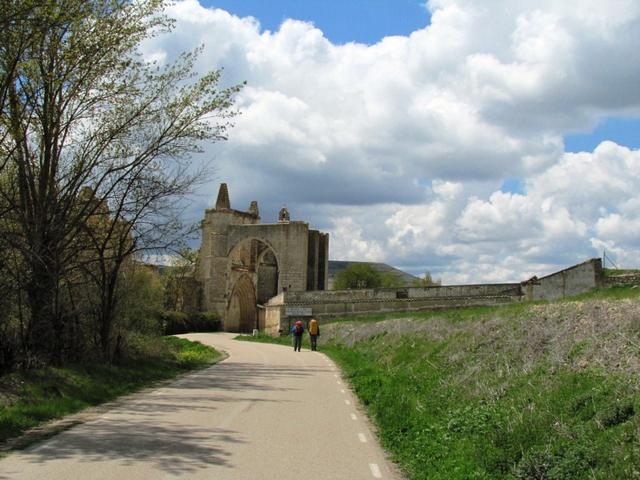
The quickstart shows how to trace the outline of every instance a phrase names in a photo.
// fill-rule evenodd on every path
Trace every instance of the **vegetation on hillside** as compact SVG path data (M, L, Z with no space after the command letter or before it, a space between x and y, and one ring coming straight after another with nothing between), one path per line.
M354 263L338 273L335 279L334 286L334 290L357 289L384 288L396 288L402 286L400 280L390 272L386 273L379 272L370 265L363 263Z
M637 375L640 364L640 288L616 287L560 301L396 315L344 319L323 326L320 349L338 361L378 429L381 441L410 479L628 479L640 477L640 386ZM270 341L289 342L287 337Z
M426 271L422 277L418 277L413 283L413 287L422 287L439 286L442 284L441 279L434 279L429 271Z
M131 338L140 333L158 335L158 321L152 322L141 298L152 304L158 299L145 297L145 290L153 291L154 276L139 264L146 254L177 249L190 229L180 223L184 197L208 172L189 163L189 154L198 151L202 141L224 140L234 112L233 99L240 86L218 90L220 70L194 77L193 66L199 52L184 53L176 62L163 65L146 62L138 48L147 38L171 28L172 22L163 15L165 0L137 2L105 0L26 0L3 3L0 9L0 373L87 360L119 361L125 354Z
M632 274L636 274L640 273L640 269L620 269L604 268L603 273L605 277L612 277Z

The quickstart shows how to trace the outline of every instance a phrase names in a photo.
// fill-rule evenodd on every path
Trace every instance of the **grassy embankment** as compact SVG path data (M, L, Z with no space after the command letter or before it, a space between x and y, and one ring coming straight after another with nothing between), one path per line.
M613 277L640 273L640 269L618 269L604 268L603 273L605 277Z
M339 363L378 429L380 440L410 479L628 479L640 477L640 382L640 288L614 287L567 300L492 307L343 319L323 327L321 349ZM261 338L256 340L290 344L290 338L272 340Z
M24 372L19 372L0 377L0 443L47 421L60 418L66 415L77 412L89 406L97 405L150 385L157 381L171 378L181 373L206 366L222 358L221 354L214 349L198 343L174 337L165 337L160 340L146 341L144 346L145 354L120 365L108 365L100 363L93 363L78 365L70 365L60 368L48 368Z

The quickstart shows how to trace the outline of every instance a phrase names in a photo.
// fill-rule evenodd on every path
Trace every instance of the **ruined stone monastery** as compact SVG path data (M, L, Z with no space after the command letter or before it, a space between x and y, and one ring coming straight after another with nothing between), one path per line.
M261 224L257 201L251 202L248 212L232 209L227 185L223 183L220 187L215 208L206 210L202 228L202 242L199 257L197 276L202 286L202 302L205 310L215 312L223 317L225 330L236 331L247 331L264 326L265 304L272 298L283 292L326 290L328 281L328 261L329 235L309 228L307 223L300 221L291 221L287 209L282 209L277 223Z
M288 331L292 322L298 319L323 318L372 313L410 311L467 306L494 305L539 299L551 299L585 292L604 283L601 259L593 259L547 276L516 283L435 286L371 289L337 291L328 289L329 271L329 235L309 227L307 222L291 221L286 207L281 210L277 223L261 223L257 201L251 202L248 211L232 210L227 184L221 184L214 209L206 209L202 227L202 240L193 285L198 300L192 308L216 313L221 317L225 331L247 332L257 328L274 335Z

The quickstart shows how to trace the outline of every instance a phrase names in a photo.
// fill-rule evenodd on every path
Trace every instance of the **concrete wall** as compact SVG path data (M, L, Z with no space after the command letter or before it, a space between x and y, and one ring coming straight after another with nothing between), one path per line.
M579 294L587 292L603 284L602 264L601 259L595 258L563 270L538 279L534 278L523 283L522 289L527 300L551 300Z

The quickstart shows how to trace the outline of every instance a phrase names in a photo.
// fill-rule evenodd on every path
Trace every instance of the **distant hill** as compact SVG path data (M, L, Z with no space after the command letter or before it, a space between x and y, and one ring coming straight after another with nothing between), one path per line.
M413 286L415 281L420 279L416 277L396 268L384 263L370 262L340 261L331 260L329 261L328 284L328 289L333 290L334 281L337 274L352 265L357 264L364 264L369 265L377 271L383 274L391 274L397 278L403 286Z

